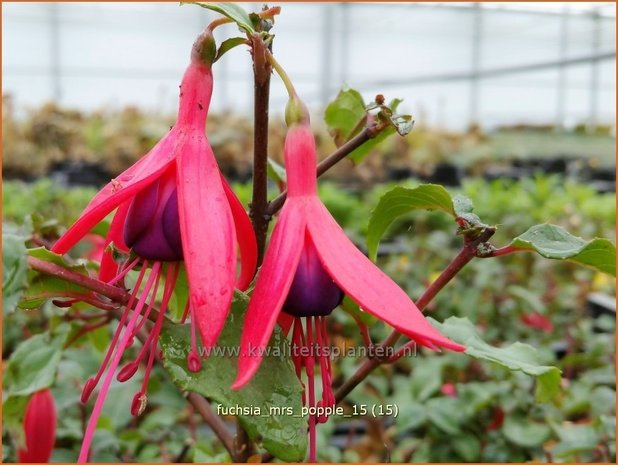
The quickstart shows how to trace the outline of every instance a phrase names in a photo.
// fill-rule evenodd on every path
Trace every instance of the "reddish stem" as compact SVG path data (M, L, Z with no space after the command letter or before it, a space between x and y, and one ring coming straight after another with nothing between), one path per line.
M426 307L443 288L452 279L476 256L478 245L487 241L495 232L495 228L488 227L477 237L471 241L466 238L463 248L439 276L425 291L415 304L422 312ZM335 393L336 402L339 403L359 384L373 371L382 364L388 362L388 359L373 358L365 361L350 378L346 380L342 386ZM393 346L402 335L399 331L393 330L387 338L381 345L385 348ZM379 352L384 353L388 352L384 350Z

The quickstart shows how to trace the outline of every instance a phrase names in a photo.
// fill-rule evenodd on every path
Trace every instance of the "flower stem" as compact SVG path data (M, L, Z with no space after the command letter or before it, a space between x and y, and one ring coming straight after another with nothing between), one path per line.
M317 165L317 176L319 177L329 170L356 149L380 133L386 126L381 127L373 125L362 130L361 132L341 146L334 152ZM267 214L271 216L281 209L287 196L287 191L284 191L271 201L267 210Z
M292 99L296 96L296 92L294 87L289 77L283 68L275 58L271 52L267 50L266 53L266 58L268 62L277 73L283 82L286 88L289 98Z
M102 295L118 303L123 304L127 303L130 297L128 293L122 289L107 284L101 281L68 269L56 264L33 257L28 257L27 261L30 268L41 273L54 276L63 280L73 283Z
M416 305L422 312L433 299L473 258L477 256L477 246L482 243L486 242L495 232L495 228L487 227L480 235L473 240L465 240L464 246L458 254L443 271L440 275L425 291L417 301ZM359 384L373 371L380 365L388 362L388 359L372 358L365 361L350 378L348 378L340 388L336 391L335 396L336 402L339 403ZM394 329L381 345L385 348L393 346L399 339L403 335L398 331ZM381 352L386 353L389 351L382 351Z
M256 237L258 249L258 256L257 265L261 265L264 255L268 225L270 217L267 213L268 205L267 191L268 175L268 136L269 102L271 67L267 60L262 59L267 52L267 47L261 39L254 37L252 41L254 64L254 149L253 172L253 190L250 208L250 215Z

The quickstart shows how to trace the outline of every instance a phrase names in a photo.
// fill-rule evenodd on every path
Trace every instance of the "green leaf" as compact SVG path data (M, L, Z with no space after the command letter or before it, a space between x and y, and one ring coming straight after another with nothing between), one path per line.
M429 399L426 403L427 411L427 416L430 422L447 434L451 435L455 435L459 434L464 418L463 412L459 403L456 399L446 397Z
M379 243L383 235L390 225L399 217L405 214L418 209L435 210L441 210L455 217L456 215L454 204L449 193L443 186L431 184L424 184L414 188L396 187L382 196L370 217L367 236L367 243L369 255L372 260L376 259Z
M3 428L9 431L11 435L18 445L24 445L25 441L23 425L23 418L29 397L27 396L12 396L5 399L2 405L2 418Z
M216 57L215 58L215 62L221 58L225 53L239 45L246 43L247 39L242 37L233 37L226 40L222 42L217 51Z
M241 7L234 3L222 2L195 2L196 5L219 13L231 19L242 29L248 33L254 33L255 31L251 20L248 13Z
M341 304L339 305L342 309L356 320L359 320L367 326L371 326L378 321L376 317L362 310L361 310L360 306L346 295L345 295Z
M282 332L277 327L269 346L270 356L265 356L257 373L250 383L240 391L232 391L230 387L236 376L237 356L244 312L248 303L248 297L241 293L236 293L228 321L218 341L218 345L213 348L208 358L202 361L202 369L196 373L188 371L186 357L190 342L190 331L188 325L165 324L161 333L160 342L164 353L163 364L175 383L183 389L197 392L227 408L246 407L260 408L259 414L239 415L239 419L248 434L253 440L260 441L265 449L281 460L297 462L304 460L307 446L307 418L301 417L301 395L302 389L289 358L289 346Z
M588 241L572 235L559 226L548 224L540 224L532 227L511 242L510 247L535 251L545 258L563 260L569 260L586 265L608 274L616 276L616 252L615 245L609 240L602 238L598 238Z
M481 445L479 439L470 433L462 436L455 437L451 439L454 449L461 457L466 462L475 462L479 461L481 453Z
M168 315L170 315L172 321L177 322L181 320L184 313L189 296L189 287L187 278L186 269L183 262L180 262L178 277L168 306Z
M286 172L284 167L276 162L269 157L267 160L267 173L270 178L274 181L278 183L286 183Z
M481 340L473 324L466 318L461 318L453 316L441 323L429 318L432 324L438 328L441 332L456 342L466 346L465 353L477 359L492 361L513 371L520 371L529 375L536 377L536 390L535 397L538 402L546 402L553 399L560 389L560 371L556 367L539 364L537 353L532 346L518 342L501 348L494 347Z
M510 415L506 417L502 429L503 433L507 439L518 446L530 448L539 447L551 437L551 430L548 425L532 422L529 418Z
M6 230L6 225L3 225L2 244L2 274L3 278L2 287L2 295L3 315L14 311L22 295L28 284L27 273L28 269L27 264L27 250L25 244L25 238L21 235Z
M22 342L13 353L10 358L4 380L4 387L7 391L9 396L26 396L42 389L49 387L53 384L62 353L62 349L69 332L69 325L61 325L56 328L54 336L48 332L36 335Z
M18 304L21 309L30 309L37 308L51 297L60 296L75 293L86 293L91 291L76 284L69 282L58 277L40 273L30 270L28 273L29 285L23 294ZM29 256L58 265L75 272L88 275L89 266L93 266L93 263L85 263L71 264L67 262L63 256L54 253L43 247L32 249L27 250Z
M329 103L325 110L324 120L337 146L341 146L348 140L356 134L354 133L363 128L361 123L366 117L366 108L362 95L354 89L350 88L344 88L339 93L335 99Z

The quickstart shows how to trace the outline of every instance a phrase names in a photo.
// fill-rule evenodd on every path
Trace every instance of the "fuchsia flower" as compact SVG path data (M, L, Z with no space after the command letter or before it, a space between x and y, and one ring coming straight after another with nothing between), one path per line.
M237 240L240 248L241 270L236 285L244 291L252 279L256 268L257 248L252 226L244 208L222 176L204 131L213 85L211 64L215 51L211 31L205 31L194 44L190 63L182 80L177 124L149 153L109 183L94 197L80 217L55 244L52 250L63 255L112 211L116 210L106 241L122 251L131 251L131 257L118 267L109 249L103 256L99 278L110 283L121 282L130 269L140 269L137 281L104 361L97 375L86 382L81 401L86 402L107 368L107 372L84 438L79 460L85 461L104 399L123 353L149 317L157 296L157 290L162 276L164 280L161 310L137 358L123 367L117 376L120 381L125 381L134 375L141 361L146 361L146 372L141 391L135 395L131 411L135 416L142 412L146 403L146 387L156 351L158 338L163 322L163 315L173 291L181 261L185 263L189 285L189 299L183 320L190 313L192 333L191 349L187 358L190 371L198 371L201 363L196 341L196 325L205 347L214 345L222 329L229 311L236 279Z
M288 187L288 195L272 234L271 240L247 310L241 342L238 374L232 388L238 389L244 386L257 371L274 327L282 310L293 318L292 354L298 376L303 365L307 373L309 406L333 406L335 401L331 386L331 369L327 350L313 350L327 345L325 318L341 301L345 292L365 310L394 327L421 345L434 349L441 347L463 352L464 347L447 339L429 324L407 294L353 245L317 196L316 165L316 151L314 137L308 124L294 124L288 131L284 148ZM322 383L322 398L316 405L313 379L315 358L319 361ZM309 416L310 460L315 460L315 417ZM310 355L302 357L294 357L301 352ZM310 348L300 352L297 347ZM304 332L302 321L306 318ZM327 418L317 418L321 422Z
M49 389L44 389L36 392L32 395L27 404L23 423L25 438L25 449L18 448L18 458L20 463L48 463L52 454L56 436L56 412L53 397Z

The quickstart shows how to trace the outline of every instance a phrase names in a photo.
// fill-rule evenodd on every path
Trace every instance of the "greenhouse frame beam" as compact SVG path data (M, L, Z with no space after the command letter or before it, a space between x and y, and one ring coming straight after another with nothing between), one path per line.
M369 81L362 83L365 86L390 86L404 84L415 84L438 83L454 81L467 81L474 78L485 79L544 70L549 69L555 69L562 66L570 66L616 59L616 50L590 55L581 56L572 58L519 65L502 67L491 69L482 70L477 73L467 71L455 73L438 74L394 79Z

